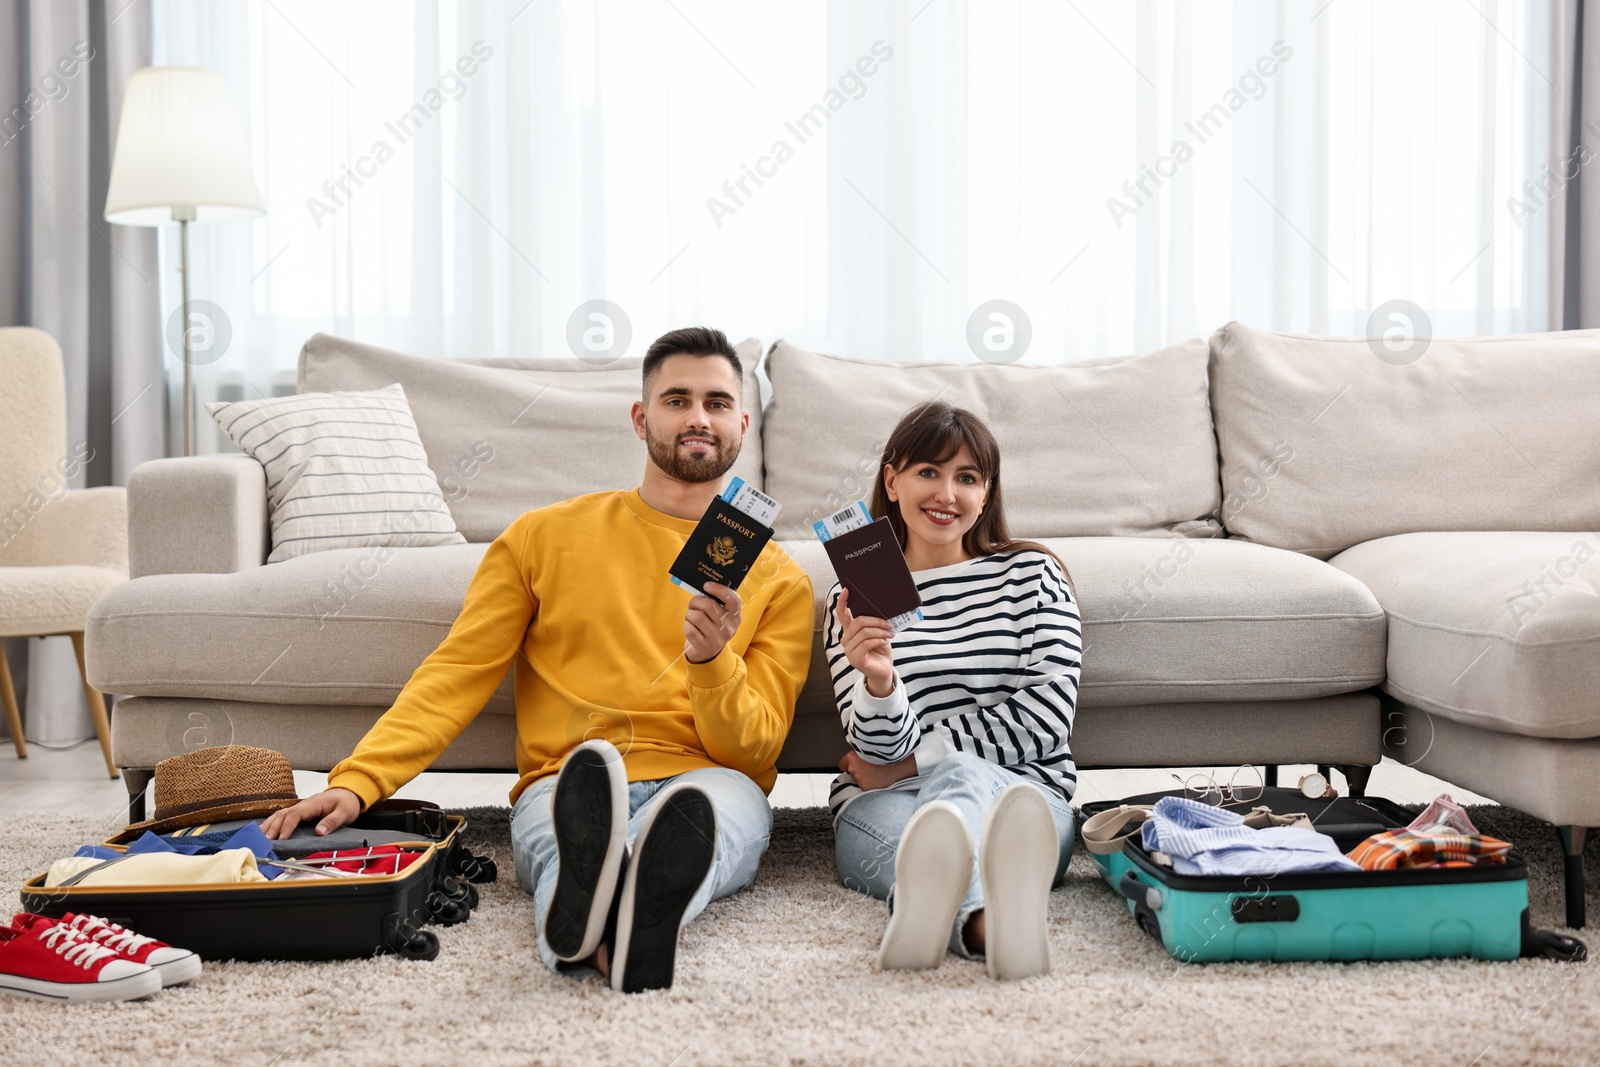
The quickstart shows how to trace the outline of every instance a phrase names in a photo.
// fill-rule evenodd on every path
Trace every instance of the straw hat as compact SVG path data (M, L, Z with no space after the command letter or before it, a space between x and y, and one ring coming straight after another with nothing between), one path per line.
M129 825L126 830L163 832L207 823L264 817L298 802L291 765L281 753L268 749L239 745L226 745L199 749L160 761L154 769L153 794L155 809L153 818Z

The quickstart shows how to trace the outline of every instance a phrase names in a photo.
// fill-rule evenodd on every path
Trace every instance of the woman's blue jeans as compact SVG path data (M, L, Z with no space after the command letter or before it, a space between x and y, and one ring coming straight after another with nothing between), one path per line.
M970 753L952 753L939 762L920 789L884 789L867 791L849 802L836 820L836 858L841 881L848 888L886 900L892 891L898 845L903 829L918 808L934 799L951 802L963 815L973 839L975 858L981 846L983 829L994 800L1007 785L1031 780ZM1069 801L1042 785L1037 785L1049 801L1058 832L1059 860L1052 885L1060 883L1069 862L1074 839L1074 813ZM968 886L951 931L949 949L967 958L979 958L965 946L962 934L968 918L985 905L976 857Z

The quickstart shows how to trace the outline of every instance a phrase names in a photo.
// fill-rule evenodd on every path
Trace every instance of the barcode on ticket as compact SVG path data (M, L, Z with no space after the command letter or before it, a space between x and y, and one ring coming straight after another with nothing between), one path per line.
M825 541L866 525L872 521L865 504L859 500L853 505L814 523L813 527L819 539Z
M781 504L772 498L736 476L723 493L723 498L730 506L765 526L772 527L781 508Z

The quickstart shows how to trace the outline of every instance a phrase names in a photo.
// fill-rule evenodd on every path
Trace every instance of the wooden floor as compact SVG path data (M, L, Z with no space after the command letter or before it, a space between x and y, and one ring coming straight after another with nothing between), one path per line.
M126 807L126 791L121 781L108 779L97 742L92 741L60 752L30 745L28 759L19 760L8 740L0 750L0 811L13 814L34 811L111 818ZM430 772L421 774L398 793L400 797L427 799L448 808L505 805L516 774L467 774ZM1425 803L1443 791L1464 803L1491 803L1486 799L1387 759L1373 771L1368 792L1404 803ZM1169 770L1089 770L1081 773L1077 803L1115 799L1175 786ZM782 774L770 797L774 807L825 806L832 774ZM316 772L296 771L297 791L302 798L325 788L326 776ZM1310 767L1281 767L1280 782L1292 786ZM1225 775L1232 769L1190 768L1176 770L1181 775L1197 770ZM1335 784L1343 788L1343 778L1335 773Z

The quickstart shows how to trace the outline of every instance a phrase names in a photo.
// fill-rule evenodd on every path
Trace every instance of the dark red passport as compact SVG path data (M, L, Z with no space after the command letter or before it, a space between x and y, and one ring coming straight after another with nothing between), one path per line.
M849 593L847 605L853 616L869 615L889 620L917 609L921 603L920 595L888 518L881 517L866 525L823 542L841 584Z

